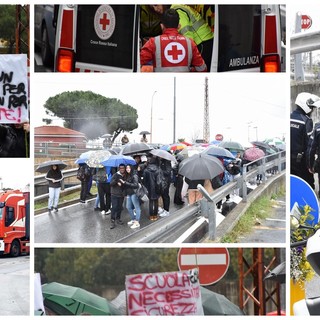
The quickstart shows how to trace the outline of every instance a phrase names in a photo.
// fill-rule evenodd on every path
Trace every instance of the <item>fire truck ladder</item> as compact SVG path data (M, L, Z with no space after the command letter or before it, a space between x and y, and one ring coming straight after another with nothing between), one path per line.
M280 283L276 281L269 281L275 287L269 292L266 288L264 278L268 273L270 269L278 265L280 260L280 249L275 247L273 256L268 266L265 266L264 261L264 248L252 248L252 263L248 262L244 256L244 248L238 248L238 261L240 268L240 278L239 282L240 290L240 308L243 309L247 305L249 301L253 301L254 305L254 315L266 315L266 302L270 301L275 304L278 316L281 314L280 295ZM247 280L251 275L251 280ZM250 288L249 288L245 285L250 285Z

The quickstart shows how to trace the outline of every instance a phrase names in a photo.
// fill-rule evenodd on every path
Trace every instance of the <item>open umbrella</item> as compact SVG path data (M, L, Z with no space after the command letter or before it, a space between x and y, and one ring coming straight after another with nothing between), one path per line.
M183 160L180 164L179 170L179 174L183 175L191 180L196 180L211 179L215 177L221 173L224 172L224 168L220 160L215 157L206 155L200 153L192 156L188 158Z
M149 152L152 154L160 158L165 159L169 161L173 161L176 162L176 158L171 154L167 151L159 149L154 149Z
M45 306L54 312L59 315L80 315L84 314L95 315L119 315L120 313L111 303L104 298L78 287L75 287L55 282L53 282L42 285L42 292Z
M285 150L286 146L285 148L285 142L279 138L275 137L276 138L272 138L264 140L263 142L269 144L267 145L273 146L280 150Z
M103 150L99 150L92 152L89 156L88 160L85 161L86 164L90 167L101 167L101 162L105 161L106 160L112 155L111 152L105 149Z
M191 157L192 155L197 154L198 154L204 150L206 148L199 146L191 146L193 147L188 147L181 150L179 153L180 154L185 158Z
M109 138L113 137L113 135L108 133L104 134L100 137L105 138Z
M46 173L50 170L53 165L56 165L61 170L67 167L67 164L60 160L51 160L44 162L38 165L38 166L35 171L41 173Z
M186 145L187 146L192 146L193 144L185 141L181 141L181 143Z
M269 274L263 279L266 280L271 280L276 281L280 283L285 283L286 281L286 263L284 262L282 262L271 271L269 271Z
M79 158L75 160L75 163L78 164L82 164L86 163L86 162L89 158L92 153L96 151L94 150L90 150L85 152L81 154L80 154Z
M141 135L145 135L143 134L148 135L151 133L148 131L142 131L138 134Z
M243 158L244 160L253 161L257 160L264 157L265 155L264 151L256 147L252 147L247 149L246 149L243 154Z
M268 144L264 142L258 141L255 141L251 142L252 145L258 148L259 148L265 152L265 154L269 155L273 154L277 152L273 147Z
M170 150L172 151L181 150L187 147L185 144L181 143L176 143L169 145L169 146L167 150L170 151Z
M234 155L228 150L224 148L218 146L212 145L205 149L202 153L205 154L213 156L220 157L227 159L235 159Z
M121 149L121 154L126 155L131 155L148 152L154 148L150 147L147 143L132 143L130 144L126 144L122 150Z
M236 305L233 303L223 295L214 292L201 286L200 289L204 315L245 315L243 311Z
M232 141L222 141L222 142L218 144L218 146L223 148L227 149L232 152L235 151L243 151L244 149L244 148L241 143Z
M101 162L100 164L106 167L117 167L121 164L128 165L135 165L136 163L136 162L131 156L127 156L120 154L117 155L112 155L107 159L106 160Z

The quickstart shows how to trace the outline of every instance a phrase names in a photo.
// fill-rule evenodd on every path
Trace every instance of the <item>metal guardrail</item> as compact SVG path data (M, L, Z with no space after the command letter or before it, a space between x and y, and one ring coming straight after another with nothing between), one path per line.
M153 242L169 230L174 230L192 216L201 215L208 219L209 231L209 239L214 241L216 232L216 222L215 205L236 189L240 189L244 195L243 200L245 203L247 200L247 183L259 174L262 174L262 181L266 182L266 171L276 167L278 172L284 172L286 160L285 152L279 152L279 153L269 156L264 157L259 160L244 165L244 170L242 175L234 181L227 184L214 191L211 195L206 194L205 190L198 186L199 189L205 196L200 202L190 206L185 207L177 211L172 215L168 216L165 221L161 221L161 223L155 223L143 228L143 232L136 232L133 234L119 240L118 243L148 243ZM260 162L262 162L260 165L247 171L248 167L251 167ZM269 159L274 157L278 158L271 160Z
M319 31L307 32L303 32L291 35L290 42L290 54L292 55L311 51L318 50L320 49L320 29Z

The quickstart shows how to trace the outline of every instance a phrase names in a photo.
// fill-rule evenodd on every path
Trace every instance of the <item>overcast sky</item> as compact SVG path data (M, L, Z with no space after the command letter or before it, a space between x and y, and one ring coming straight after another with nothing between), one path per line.
M224 135L225 139L243 142L250 140L255 140L257 136L259 140L271 137L281 137L286 133L285 118L285 113L289 87L287 78L285 74L279 74L273 75L236 73L230 74L187 74L174 76L169 74L96 74L37 74L34 78L31 86L32 104L37 110L33 115L32 123L36 126L43 125L42 118L46 117L43 106L48 98L64 91L89 90L110 98L117 98L138 110L138 129L134 130L129 136L130 141L140 141L139 131L151 129L151 108L152 110L152 125L153 131L152 142L167 143L173 142L174 113L174 94L176 97L176 122L176 140L183 137L188 141L203 137L203 127L205 92L205 77L208 76L208 91L210 122L210 140L214 140L215 135L219 133ZM32 94L32 88L36 87L36 93ZM61 120L53 123L61 125ZM174 90L174 78L176 83L176 90Z
M19 189L19 190L24 189L27 184L31 184L33 180L33 169L32 164L30 159L16 158L1 158L0 177L0 188L2 187L6 188Z

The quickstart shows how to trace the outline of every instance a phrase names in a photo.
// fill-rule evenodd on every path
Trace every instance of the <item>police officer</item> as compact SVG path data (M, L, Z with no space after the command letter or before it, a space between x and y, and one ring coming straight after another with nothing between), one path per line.
M297 95L295 103L297 109L292 112L290 117L291 161L291 174L296 175L305 180L313 189L315 188L314 181L313 173L309 172L309 166L307 162L307 152L309 140L313 132L313 121L310 116L312 112L315 107L320 107L320 98L317 96L306 92L302 92Z
M163 15L161 24L163 32L162 35L152 38L143 46L140 52L140 59L141 65L146 65L152 62L155 72L188 72L192 70L199 72L203 72L207 71L206 65L194 41L193 40L179 34L177 29L179 25L179 16L175 9L167 9Z
M317 122L314 127L313 132L309 140L307 152L307 166L309 170L310 173L315 174L313 173L318 173L318 182L320 186L320 122ZM319 198L320 196L320 188L318 192ZM317 155L317 159L315 159L315 155Z

